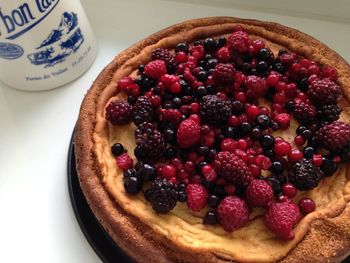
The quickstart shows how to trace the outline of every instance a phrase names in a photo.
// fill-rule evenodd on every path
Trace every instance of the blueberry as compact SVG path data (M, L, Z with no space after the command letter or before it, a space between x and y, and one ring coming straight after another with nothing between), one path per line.
M209 147L207 146L200 146L198 149L198 153L200 156L204 156L208 154L209 150Z
M203 220L203 224L215 225L217 222L217 217L215 211L208 211L205 216Z
M200 71L197 76L197 79L202 82L205 82L207 79L207 75L206 71Z
M256 69L258 73L259 73L268 72L266 71L270 68L269 67L268 63L264 61L261 61L257 64Z
M217 40L217 48L221 48L222 47L227 43L227 39L226 38L221 36L221 38L220 36Z
M323 172L324 176L328 177L334 174L338 168L338 164L329 159L325 158L323 158L322 165L321 164L321 169Z
M176 131L173 129L169 128L165 130L164 135L164 139L169 143L175 143L177 141L176 136Z
M306 147L304 150L304 157L307 159L311 159L315 153L315 151L313 147Z
M138 169L137 173L143 180L144 181L148 181L154 179L156 174L156 170L155 167L149 164L144 164Z
M138 70L141 75L144 71L144 69L145 65L141 64L140 66L139 64Z
M310 130L306 129L307 130L304 130L301 134L302 137L307 140L311 138L313 134L312 133Z
M187 53L188 52L188 48L189 48L187 43L179 43L175 48L175 52L183 52Z
M248 122L242 122L240 126L240 130L241 130L243 134L248 134L250 132L251 128L251 124Z
M216 48L216 41L212 38L206 38L204 41L203 45L205 50L205 51L210 52L215 50Z
M263 129L263 130L268 128L270 124L270 120L269 116L265 115L266 114L262 114L258 116L257 115L256 122L261 129Z
M285 107L287 111L288 112L290 113L294 111L295 109L295 105L293 101L288 101L285 105Z
M137 194L142 188L143 184L142 185L142 180L135 176L129 176L131 177L126 177L124 180L124 187L126 192L133 195Z
M217 155L217 150L213 148L211 149L210 149L206 157L206 160L209 162L213 160L214 160L216 153Z
M262 136L262 134L261 130L257 127L256 127L252 129L251 133L251 137L255 140L260 140Z
M213 194L212 194L208 196L207 199L207 203L210 207L215 208L219 205L220 201L220 199L217 195Z
M177 197L179 202L185 202L187 199L187 195L185 191L179 191Z
M236 130L235 128L230 126L225 126L227 127L223 127L222 130L222 135L227 138L234 138L236 134Z
M134 105L136 103L137 99L138 98L132 95L129 95L127 99L128 103L132 105Z
M278 182L279 180L280 185L283 185L287 183L287 177L282 173L278 173L280 174L275 174L272 176L271 177L277 180Z
M278 161L274 161L271 166L270 169L272 173L277 174L282 173L284 169L282 162Z
M122 144L118 143L116 143L111 147L111 151L114 156L118 156L124 153L125 151L125 150Z
M135 157L140 160L142 160L146 158L147 157L146 154L140 145L136 147L135 146L134 153Z
M218 63L218 60L216 59L209 59L207 62L207 67L208 69L215 68L215 67Z
M129 169L125 171L124 171L123 175L125 176L123 177L127 177L134 176L135 178L136 174L136 170L134 169Z
M274 142L274 137L270 135L263 135L260 141L261 145L264 149L270 149L274 146L275 140Z
M197 98L201 98L206 95L207 95L207 92L205 87L203 86L199 86L196 91L195 94Z
M169 147L165 150L164 155L164 157L169 160L176 156L177 155L177 151L175 147Z
M236 115L241 113L243 110L243 103L237 100L236 100L232 102L232 113Z
M301 135L303 132L303 131L307 130L306 126L300 125L302 126L300 126L296 129L296 133L297 135Z
M271 186L275 195L277 195L281 193L281 191L282 191L280 182L275 178L274 177L271 177L267 178L267 181Z
M259 50L257 56L258 59L261 60L267 60L270 56L271 55L270 51L266 48L263 48Z
M308 82L308 78L306 77L304 78L303 78L299 81L297 82L297 86L301 91L306 92L308 88L309 84Z

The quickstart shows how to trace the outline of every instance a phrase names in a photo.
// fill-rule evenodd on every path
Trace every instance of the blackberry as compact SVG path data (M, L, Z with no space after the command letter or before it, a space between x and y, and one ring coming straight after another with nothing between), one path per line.
M289 182L290 182L297 187L296 188L303 191L312 189L316 187L321 179L323 175L323 174L319 168L313 165L312 160L309 160L305 158L293 165L292 169L289 171L288 176Z
M321 106L329 104L335 104L340 99L342 95L342 91L340 86L338 84L327 78L326 79L322 79L313 81L309 86L307 93L308 98L317 106Z
M302 122L309 122L313 120L316 116L316 108L311 104L305 102L299 99L295 99L294 102L294 104L295 108L293 113L295 118L299 121Z
M153 61L158 59L162 60L166 63L167 69L170 72L174 72L174 71L176 68L176 62L174 57L170 52L168 49L160 48L154 49L151 56Z
M204 96L201 103L200 112L203 121L209 124L216 125L224 124L230 116L232 111L231 104L229 101L223 100L217 96L215 95L206 95L208 96Z
M137 100L134 106L133 111L133 120L136 126L144 122L151 122L154 120L155 116L154 110L150 100L145 96L140 96Z
M324 105L326 106L319 107L317 110L317 117L319 121L321 121L329 123L335 121L339 119L339 116L342 110L336 105Z
M345 150L346 145L350 143L350 124L338 121L337 121L334 122L323 127L316 133L316 137L318 142L322 147L335 153L341 153Z
M178 194L176 190L176 186L172 183L168 181L165 179L156 179L152 184L150 189L149 189L145 192L145 196L147 200L151 203L153 210L157 213L165 214L167 213L175 207L177 202L177 196Z
M106 108L106 120L107 120L113 125L120 125L128 123L131 119L133 110L133 108L128 102L118 101L111 101Z
M163 136L160 132L155 129L154 125L150 123L145 122L141 124L140 124L136 130L135 131L135 135L136 143L145 154L147 159L156 159L163 155L166 145Z

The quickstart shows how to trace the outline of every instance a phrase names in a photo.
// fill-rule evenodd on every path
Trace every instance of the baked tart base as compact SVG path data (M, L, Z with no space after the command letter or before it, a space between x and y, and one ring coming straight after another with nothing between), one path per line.
M339 262L350 254L350 177L348 165L341 166L333 176L322 181L318 187L308 192L302 193L315 199L318 206L316 211L304 217L294 229L295 237L292 241L284 241L267 232L261 219L253 220L242 228L232 233L225 233L220 227L203 225L196 215L183 209L179 205L168 215L156 215L145 203L143 196L129 197L122 189L122 171L115 168L115 162L110 152L110 146L112 141L122 141L125 148L131 152L135 146L133 134L135 128L132 124L111 128L104 117L105 107L112 97L122 97L116 90L116 84L120 79L133 73L139 65L148 62L153 49L160 47L172 49L179 42L190 42L208 37L215 37L232 33L235 26L239 25L251 36L263 39L272 50L285 48L319 64L336 67L339 76L338 83L342 86L344 95L340 105L343 110L341 120L349 123L350 75L350 66L339 55L317 40L299 31L274 23L226 17L214 17L186 21L162 30L137 43L118 55L99 75L88 92L82 104L75 134L75 144L77 167L82 190L95 215L116 243L131 257L139 262L305 262Z

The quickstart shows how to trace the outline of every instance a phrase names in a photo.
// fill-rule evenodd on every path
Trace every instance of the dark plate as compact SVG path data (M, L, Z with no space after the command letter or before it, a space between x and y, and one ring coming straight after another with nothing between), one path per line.
M67 169L68 175L68 187L73 210L79 225L85 237L93 249L102 261L106 263L131 263L133 262L114 242L105 231L103 227L101 226L92 212L81 190L76 169L74 146L73 142L71 141L68 154L68 165Z
M76 169L74 146L72 139L71 141L68 154L68 188L73 209L77 220L85 237L93 249L102 261L106 263L132 263L133 261L117 246L97 220L90 208L81 190ZM350 257L348 257L341 263L350 263Z

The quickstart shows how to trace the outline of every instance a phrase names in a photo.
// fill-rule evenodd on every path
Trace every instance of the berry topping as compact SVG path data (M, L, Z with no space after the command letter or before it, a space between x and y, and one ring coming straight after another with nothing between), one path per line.
M264 216L264 222L267 228L278 236L284 239L289 240L293 239L294 237L293 229L295 225L299 222L300 218L300 212L298 206L291 202L286 201L286 202L273 203L271 202L268 206L268 208Z
M143 185L142 181L139 177L133 176L128 176L124 178L124 187L125 191L129 194L134 195L141 191Z
M218 153L215 158L212 164L213 167L218 174L223 177L227 180L235 184L242 185L247 185L251 182L253 178L252 178L250 170L245 162L239 157L236 154L224 151Z
M300 99L295 99L294 102L294 113L293 111L294 116L297 120L301 122L305 122L312 121L316 116L316 108L311 104L305 102Z
M213 79L216 85L224 85L231 84L234 80L235 72L233 67L232 64L225 64L219 63L215 68L213 72Z
M328 123L333 122L339 119L339 116L342 110L336 105L324 105L324 106L317 108L317 117L320 122L326 122Z
M249 36L246 32L242 31L236 31L227 38L227 44L230 49L238 52L243 53L247 52L249 47L250 41Z
M132 107L129 103L121 101L111 101L106 108L106 119L112 123L110 124L116 125L120 125L125 124L131 121L132 112L133 108Z
M133 108L133 120L136 125L138 125L144 122L152 122L155 116L152 104L150 100L145 96L140 96L137 100Z
M152 61L145 65L144 72L147 76L156 79L158 79L163 75L167 73L166 63L162 60L158 59L153 61Z
M170 52L168 49L160 48L154 49L151 56L152 60L162 60L166 63L167 69L171 72L175 70L176 66L175 58L174 57Z
M316 207L316 205L314 201L312 199L308 198L302 198L299 202L299 207L302 213L306 215L307 214L311 213L311 212L315 211Z
M311 160L305 159L303 159L293 165L292 169L289 171L288 178L291 183L298 189L303 191L308 190L315 188L318 184L322 177L322 173L319 168L315 166Z
M268 85L267 87L265 79L262 78L254 75L251 75L247 77L245 83L246 87L250 90L252 95L256 97L262 97L266 95L268 90Z
M311 83L308 89L307 93L308 97L315 105L320 106L337 103L337 101L341 98L342 94L342 91L340 86L336 83L329 79L322 79L320 80L316 80Z
M167 213L175 207L177 202L177 193L175 185L165 179L155 179L155 180L152 184L150 189L146 190L145 195L146 199L150 202L154 211L158 213L165 214Z
M191 210L195 212L199 212L201 210L206 206L206 202L208 195L208 193L206 189L203 185L197 184L189 184L186 189L187 197L187 205Z
M350 125L346 123L338 121L333 122L333 123L326 125L319 130L316 134L317 139L321 146L326 149L329 150L336 152L342 152L342 151L346 145L350 142Z
M289 198L293 198L297 194L297 190L295 186L292 184L290 183L286 183L288 184L283 185L282 190L284 195L288 197Z
M220 203L217 209L218 220L220 224L221 224L225 231L230 232L242 227L248 222L249 217L249 213L248 208L246 202L242 199L236 196L226 196Z
M125 150L122 144L118 143L116 143L111 147L111 151L114 156L118 156L125 152Z
M202 98L200 112L202 118L204 122L209 124L216 125L223 124L227 121L231 114L232 109L231 107L231 103L228 101L222 99L217 96L213 95L207 95Z
M140 150L144 152L146 157L149 159L157 158L161 156L163 154L166 145L163 136L160 132L155 129L154 125L150 123L145 122L141 124L140 124L136 130L135 131L135 135L136 143L139 147L140 145Z
M216 212L212 211L208 211L205 216L203 220L204 225L205 224L214 225L217 223L217 217Z
M266 207L269 202L273 200L274 194L271 186L264 180L260 180L254 179L249 185L246 190L246 199L249 205L253 207Z
M125 171L133 167L133 161L131 157L126 153L124 153L116 157L116 161L118 166L121 170Z
M190 118L189 118L180 123L179 127L177 131L177 139L178 145L182 148L188 148L195 145L199 142L201 133L201 129L199 123L194 120Z

